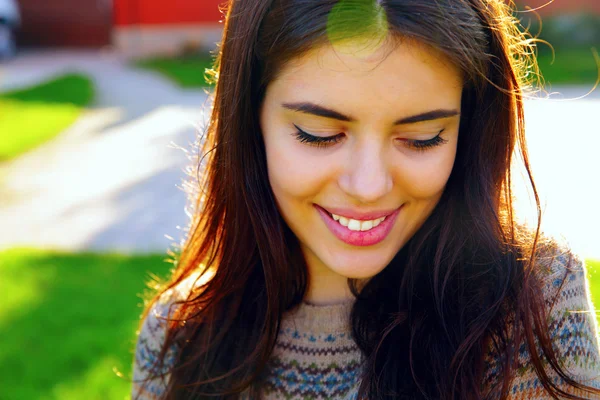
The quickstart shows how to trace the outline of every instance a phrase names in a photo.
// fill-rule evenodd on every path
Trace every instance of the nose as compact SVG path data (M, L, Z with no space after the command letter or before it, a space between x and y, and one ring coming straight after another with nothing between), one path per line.
M339 185L346 194L351 197L362 203L374 203L383 197L392 190L393 181L390 167L386 161L383 146L373 141L369 143L357 143L348 156L345 169L339 178Z

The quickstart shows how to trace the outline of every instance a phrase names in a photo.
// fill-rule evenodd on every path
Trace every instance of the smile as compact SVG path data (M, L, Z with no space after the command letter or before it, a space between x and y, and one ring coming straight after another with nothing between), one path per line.
M319 205L314 205L321 218L334 236L345 243L355 246L371 246L381 242L388 236L392 229L395 221L402 207L390 211L367 213L360 215L355 213L336 210L329 211Z
M356 231L368 231L376 227L385 220L385 216L377 219L371 220L362 221L341 216L335 214L331 214L332 218L336 221L343 226L348 228L349 230Z

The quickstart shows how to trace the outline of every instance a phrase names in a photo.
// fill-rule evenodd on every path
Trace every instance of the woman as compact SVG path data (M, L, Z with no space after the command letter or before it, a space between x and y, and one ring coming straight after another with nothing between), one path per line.
M509 164L516 145L528 169L521 94L528 43L517 30L504 2L493 0L233 0L228 10L215 76L214 108L205 141L204 174L191 228L172 277L148 305L135 352L133 396L142 399L253 398L318 399L330 398L483 399L600 399L598 372L600 361L595 322L582 264L566 250L539 236L539 225L531 231L514 222Z

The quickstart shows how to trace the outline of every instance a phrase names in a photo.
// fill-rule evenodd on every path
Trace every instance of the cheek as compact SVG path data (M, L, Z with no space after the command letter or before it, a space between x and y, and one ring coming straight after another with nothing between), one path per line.
M437 151L421 154L416 157L403 159L402 164L398 166L400 184L409 196L416 199L438 199L444 189L452 170L455 158L456 148L449 143Z
M266 137L265 141L269 180L274 193L279 202L283 200L301 200L305 198L312 198L324 188L330 180L330 170L322 157L317 160L313 154L319 149L303 149L299 143L295 143L295 139L284 133L278 137Z

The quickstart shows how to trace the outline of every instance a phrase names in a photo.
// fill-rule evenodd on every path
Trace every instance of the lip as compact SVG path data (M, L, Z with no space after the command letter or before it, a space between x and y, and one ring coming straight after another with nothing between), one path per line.
M324 209L324 208L315 204L315 208L331 232L340 240L350 245L357 246L371 246L381 242L388 236L402 207L392 210L384 210L368 212L359 212L347 209L331 208ZM331 213L358 220L370 220L385 217L387 218L377 226L368 231L353 231L341 225L331 217Z

